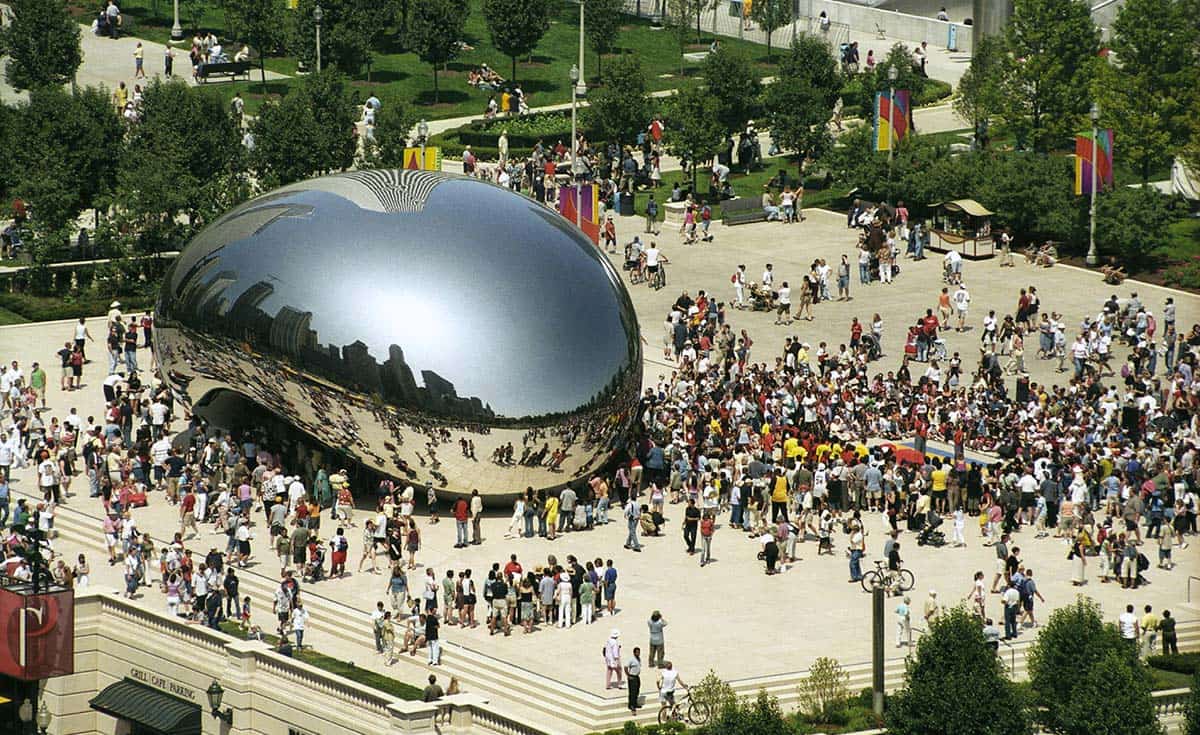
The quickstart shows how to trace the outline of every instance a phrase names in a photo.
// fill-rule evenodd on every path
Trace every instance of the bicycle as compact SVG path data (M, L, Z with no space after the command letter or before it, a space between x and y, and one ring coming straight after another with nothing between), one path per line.
M663 288L666 284L665 267L665 261L660 260L656 270L650 283L650 287L656 290Z
M674 702L663 702L658 713L658 724L665 724L672 722L683 722L696 726L702 726L708 723L711 718L711 713L707 704L690 699L690 691Z
M866 572L861 579L861 584L864 591L870 592L877 586L902 593L911 590L915 584L915 577L911 571L902 568L894 571L886 568L884 560L875 560L876 569Z

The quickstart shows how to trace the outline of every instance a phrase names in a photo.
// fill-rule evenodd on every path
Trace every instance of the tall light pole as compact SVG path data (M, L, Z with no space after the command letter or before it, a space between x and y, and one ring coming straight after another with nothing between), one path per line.
M423 170L426 169L426 145L429 129L426 120L422 119L417 125L420 149L420 163L419 168Z
M887 76L889 80L889 95L888 128L889 145L888 154L888 165L889 181L890 183L892 165L895 145L894 126L895 92L894 86L898 76L898 71L894 65L889 65L887 69Z
M1098 122L1100 115L1099 103L1093 102L1090 111L1090 116L1092 123L1092 139L1091 192L1089 215L1089 247L1086 259L1086 265L1093 267L1098 265L1098 258L1095 239L1097 188L1098 150Z
M179 0L174 0L173 5L173 23L170 36L171 40L183 40L183 30L180 22L179 9Z
M571 172L575 182L575 197L576 223L577 227L581 227L581 210L578 162L577 127L577 113L578 85L580 78L580 71L577 65L572 64L569 74L572 90L571 119Z
M321 25L323 18L323 10L319 4L315 6L313 13L313 18L315 22L316 42L316 69L317 73L321 73Z

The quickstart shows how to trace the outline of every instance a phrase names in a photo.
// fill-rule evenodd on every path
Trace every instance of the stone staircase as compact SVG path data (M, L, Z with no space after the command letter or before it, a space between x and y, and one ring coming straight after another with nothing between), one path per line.
M455 642L443 644L442 664L437 671L444 679L457 676L464 689L486 695L490 700L488 705L506 724L495 731L508 735L572 735L618 728L629 718L625 690L611 690L607 696L586 691ZM310 612L309 639L342 641L363 659L374 661L374 643L369 614L321 595L310 586L305 588L305 603ZM68 506L60 506L54 525L60 541L105 553L98 518ZM797 686L806 674L803 670L731 681L731 685L740 696L754 696L760 689L777 698L785 709L798 705ZM271 603L278 580L250 569L239 571L242 592L251 596L262 610ZM1186 651L1200 648L1200 609L1193 605L1179 604L1179 646ZM999 649L1004 665L1017 680L1026 678L1026 653L1034 638L1026 628L1025 639ZM420 682L431 669L424 664L424 655L403 658L388 673L411 683ZM644 724L656 721L658 706L654 669L643 673L644 707L636 719ZM849 677L848 688L854 694L872 685L871 662L842 664ZM904 672L904 657L894 657L885 662L885 686L889 691L900 687ZM204 550L196 548L192 551L203 556Z

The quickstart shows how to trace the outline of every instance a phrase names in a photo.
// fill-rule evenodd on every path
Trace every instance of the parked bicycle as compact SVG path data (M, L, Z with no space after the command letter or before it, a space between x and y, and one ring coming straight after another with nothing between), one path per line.
M906 569L893 570L887 569L885 560L875 560L876 569L867 571L861 579L861 584L864 591L871 592L877 585L892 593L902 593L911 590L915 584L915 577L912 572Z

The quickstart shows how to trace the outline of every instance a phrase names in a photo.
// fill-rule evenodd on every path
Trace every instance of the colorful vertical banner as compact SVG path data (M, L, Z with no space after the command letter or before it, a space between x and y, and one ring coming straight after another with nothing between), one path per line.
M1113 186L1113 133L1111 129L1099 130L1094 145L1091 133L1078 134L1075 139L1075 182L1074 191L1075 195L1091 194L1093 166L1097 167L1095 171L1096 180L1100 191ZM1093 162L1093 151L1098 160Z
M442 167L442 157L440 147L428 146L424 150L424 160L422 160L422 148L406 148L403 155L403 168L409 170L419 170L440 171Z
M875 151L890 151L893 141L897 144L907 135L910 129L910 117L911 112L909 90L894 90L894 96L889 96L888 92L878 92L876 97L875 134Z
M599 243L599 210L598 187L588 184L582 184L579 188L579 195L582 205L579 218L582 231L595 244ZM568 222L574 223L576 219L576 187L572 185L567 185L559 188L559 212Z

